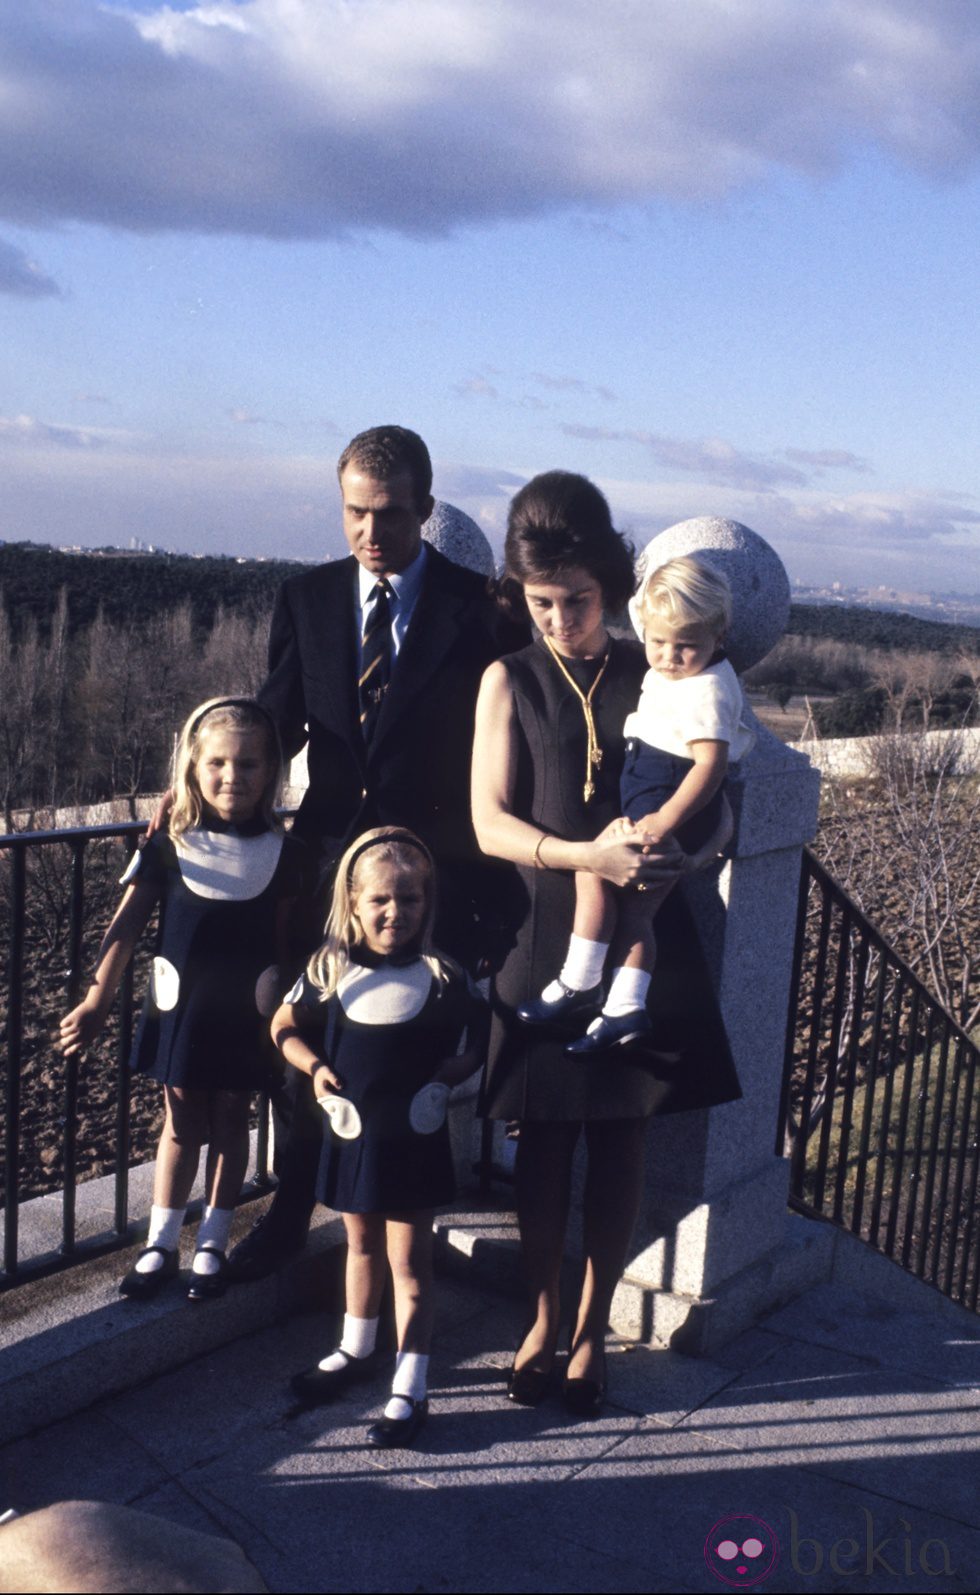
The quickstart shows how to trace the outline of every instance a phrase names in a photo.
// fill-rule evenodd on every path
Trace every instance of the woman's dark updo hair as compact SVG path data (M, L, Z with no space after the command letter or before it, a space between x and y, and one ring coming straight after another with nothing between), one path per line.
M623 611L635 588L634 549L613 527L609 505L600 490L584 476L555 469L535 477L516 493L509 508L503 574L497 588L501 600L514 614L526 618L523 590L525 583L559 583L568 570L582 568L601 586L605 610L613 614Z

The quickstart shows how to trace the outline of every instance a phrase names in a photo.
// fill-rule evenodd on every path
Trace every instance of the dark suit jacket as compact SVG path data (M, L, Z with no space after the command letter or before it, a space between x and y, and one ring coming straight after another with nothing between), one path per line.
M474 954L468 922L492 919L500 873L478 853L470 819L469 781L475 701L482 673L490 661L526 643L527 631L506 620L488 593L485 579L451 562L429 545L423 582L369 749L365 747L360 728L356 688L358 611L357 562L352 557L288 578L277 596L270 632L269 675L259 697L277 721L286 757L292 757L308 738L309 787L295 821L296 832L333 858L356 836L376 824L400 824L413 830L430 846L440 866L441 917L446 951L465 959Z

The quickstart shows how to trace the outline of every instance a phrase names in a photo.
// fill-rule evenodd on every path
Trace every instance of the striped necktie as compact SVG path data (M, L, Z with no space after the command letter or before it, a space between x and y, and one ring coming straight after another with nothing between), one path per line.
M394 594L386 578L380 578L372 592L373 605L365 614L361 653L361 670L358 683L360 721L365 742L369 744L372 739L390 676L392 641L390 601Z

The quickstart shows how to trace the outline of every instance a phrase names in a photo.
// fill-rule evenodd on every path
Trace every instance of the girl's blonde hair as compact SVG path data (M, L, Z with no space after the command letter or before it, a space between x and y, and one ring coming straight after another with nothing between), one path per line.
M430 851L415 834L403 827L388 826L371 829L351 843L338 863L324 941L307 965L308 978L327 998L335 991L349 964L349 950L358 941L358 929L355 917L356 900L374 866L384 863L422 877L426 906L418 940L418 951L437 978L443 981L459 970L454 962L433 951L431 939L435 910L435 865Z
M200 824L205 806L196 772L205 737L212 732L220 730L243 732L261 731L265 740L265 754L271 772L258 804L257 813L273 830L282 830L282 824L275 812L283 771L283 761L277 729L270 715L256 700L245 697L211 699L200 705L189 716L181 731L174 754L172 781L175 797L169 820L169 834L174 841L187 830Z
M638 598L638 612L645 626L656 618L675 628L702 624L720 635L730 627L732 615L732 596L727 577L706 561L692 556L679 556L658 567L644 579Z

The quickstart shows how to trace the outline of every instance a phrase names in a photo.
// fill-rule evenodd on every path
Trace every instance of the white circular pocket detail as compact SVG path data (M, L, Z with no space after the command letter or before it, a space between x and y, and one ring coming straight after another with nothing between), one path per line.
M178 1003L180 990L180 979L177 969L164 957L158 956L153 959L150 987L153 1001L157 1009L162 1012L172 1011Z
M442 1127L446 1119L450 1089L447 1085L437 1082L429 1082L418 1091L411 1100L409 1111L409 1123L415 1133L423 1135L434 1133Z
M255 1004L260 1016L271 1018L279 1006L280 971L278 965L272 965L264 969L257 979L255 987Z
M348 1098L338 1095L329 1095L317 1099L320 1106L327 1115L334 1134L345 1140L354 1140L362 1134L362 1122L357 1108Z

